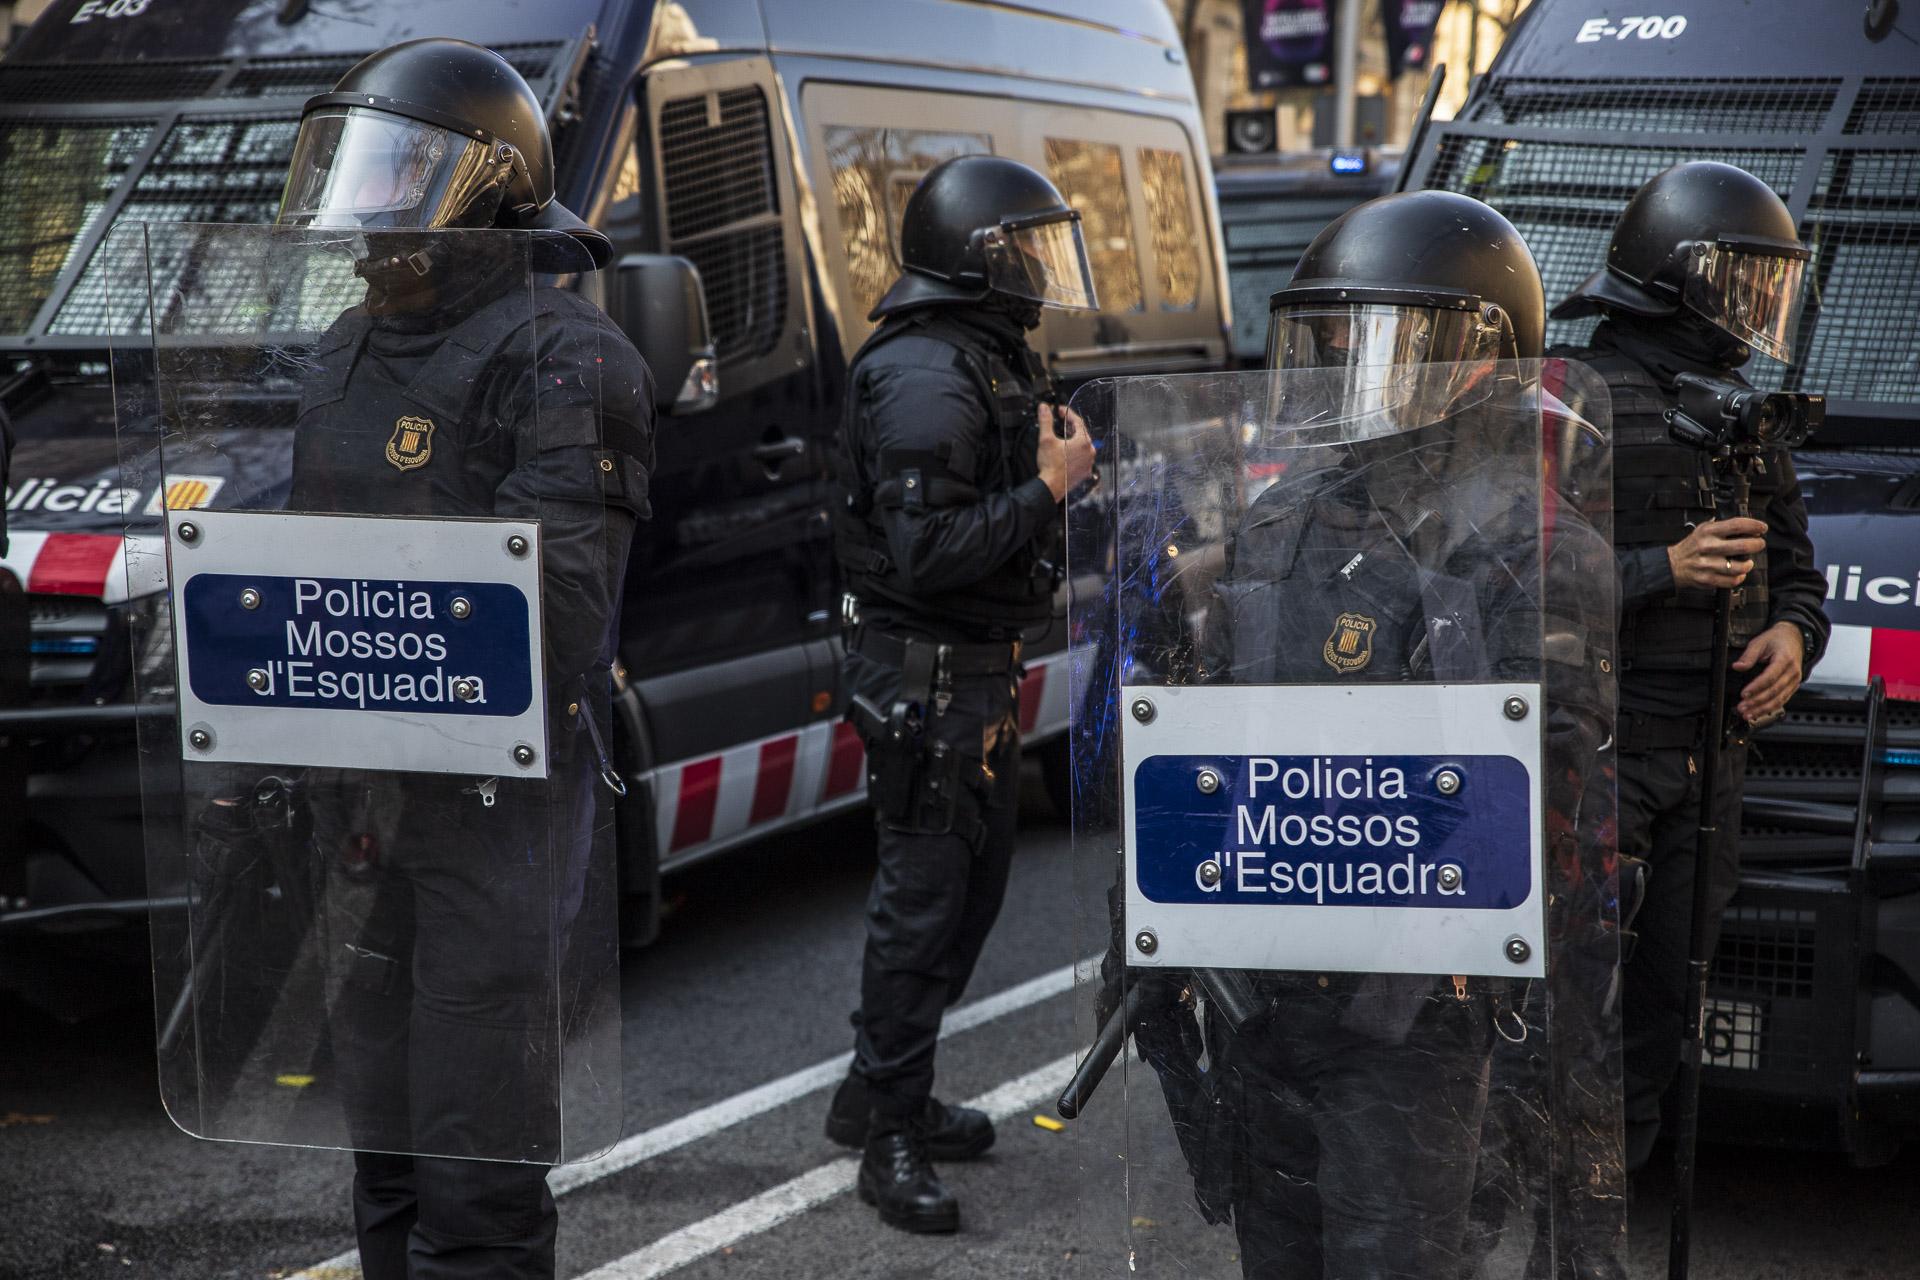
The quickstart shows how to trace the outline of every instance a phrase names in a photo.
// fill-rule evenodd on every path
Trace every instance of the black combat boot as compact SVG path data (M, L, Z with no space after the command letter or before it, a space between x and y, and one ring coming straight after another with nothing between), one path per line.
M984 1153L994 1144L996 1134L989 1116L976 1109L952 1106L930 1097L918 1122L930 1161L968 1160ZM861 1149L867 1144L870 1095L864 1079L850 1072L834 1095L826 1123L826 1136L836 1144L853 1149Z
M951 1233L959 1228L959 1205L929 1162L923 1137L915 1126L895 1128L877 1120L870 1127L856 1184L860 1198L878 1209L881 1219L889 1225L914 1233Z

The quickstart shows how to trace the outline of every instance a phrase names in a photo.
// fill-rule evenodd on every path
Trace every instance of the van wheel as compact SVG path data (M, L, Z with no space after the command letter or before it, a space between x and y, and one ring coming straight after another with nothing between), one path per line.
M1061 820L1072 823L1073 769L1069 735L1062 734L1037 749L1045 790L1052 808Z

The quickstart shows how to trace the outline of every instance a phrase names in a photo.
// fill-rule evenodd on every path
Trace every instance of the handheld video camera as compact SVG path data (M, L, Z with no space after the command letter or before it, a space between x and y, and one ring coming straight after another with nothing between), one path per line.
M1705 450L1730 449L1748 451L1796 448L1809 439L1824 421L1824 395L1765 391L1695 374L1678 374L1675 379L1681 406L1664 414L1672 438L1678 443Z

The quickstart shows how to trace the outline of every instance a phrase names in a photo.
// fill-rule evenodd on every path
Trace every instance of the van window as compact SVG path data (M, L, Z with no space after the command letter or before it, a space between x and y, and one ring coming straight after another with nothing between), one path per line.
M1191 214L1192 202L1184 156L1178 151L1143 147L1138 155L1160 306L1163 310L1191 310L1197 305L1200 289L1200 254Z
M992 153L990 135L862 126L827 125L824 137L847 257L849 283L860 315L866 315L900 274L899 230L905 203L924 174L943 161L962 155Z
M688 258L701 275L715 347L722 363L769 355L780 340L786 316L788 278L767 99L760 86L750 85L671 99L662 105L657 128L662 179L666 252Z
M1054 183L1081 214L1084 234L1102 312L1127 312L1144 310L1139 266L1132 233L1130 204L1121 148L1117 145L1048 137L1045 142L1049 173Z

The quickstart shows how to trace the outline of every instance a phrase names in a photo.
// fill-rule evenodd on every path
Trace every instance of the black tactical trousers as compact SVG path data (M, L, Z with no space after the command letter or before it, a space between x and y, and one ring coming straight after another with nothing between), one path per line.
M315 846L330 857L327 911L331 1026L356 1160L353 1201L366 1280L542 1280L553 1275L556 1214L545 1181L546 1167L557 1159L558 1012L555 1006L555 932L571 904L555 890L570 878L549 854L549 810L542 787L501 783L495 805L485 806L468 780L411 777L407 784L347 783L333 795L316 796ZM358 829L374 835L373 847L351 845ZM495 1160L450 1158L464 1152Z
M1004 899L1014 845L1020 755L1015 675L962 676L954 681L952 701L943 715L928 709L926 730L962 756L961 788L950 831L915 830L924 824L897 821L876 810L878 868L869 894L860 1008L853 1019L856 1030L854 1072L867 1080L875 1120L903 1124L919 1112L933 1088L935 1050L943 1013L962 996ZM854 655L849 656L849 684L886 708L898 694L899 672ZM869 740L868 753L894 749Z
M543 1165L356 1152L352 1204L364 1280L549 1280L554 1276L557 1215Z
M1633 926L1639 938L1624 969L1623 1038L1627 1169L1634 1173L1645 1165L1660 1129L1661 1100L1679 1069L1687 992L1686 982L1699 808L1702 795L1699 748L1669 747L1619 753L1618 761L1620 852L1645 859L1651 864L1646 896ZM1720 915L1736 891L1739 873L1738 842L1746 747L1730 746L1721 751L1717 811L1718 840L1713 854L1710 953L1717 941Z
M1431 979L1394 979L1433 986L1419 1001L1413 1024L1398 1042L1355 1028L1350 997L1333 991L1301 990L1280 999L1271 1018L1229 1044L1226 1059L1236 1076L1231 1104L1238 1132L1233 1209L1245 1280L1436 1280L1461 1274L1493 1034L1487 996L1478 993L1463 1003Z

